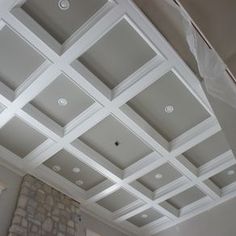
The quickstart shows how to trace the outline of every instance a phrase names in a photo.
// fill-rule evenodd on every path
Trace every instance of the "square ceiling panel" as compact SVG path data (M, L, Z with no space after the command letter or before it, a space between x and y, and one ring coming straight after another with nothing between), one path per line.
M134 196L130 194L126 191L122 189L119 189L119 190L100 200L97 203L101 206L112 212L114 212L132 203L137 200Z
M46 139L43 135L38 132L16 117L14 117L4 126L0 129L0 144L17 155L22 158L24 157L32 151L39 145L45 141Z
M212 160L218 156L229 150L230 150L230 148L227 142L223 133L219 132L217 133L206 140L195 146L186 152L184 154L185 157L193 164L197 167L199 167Z
M1 44L0 51L0 80L10 88L14 90L26 80L27 80L31 73L35 71L44 61L44 58L15 33L12 30L5 26L0 32L0 40Z
M81 140L110 161L118 167L124 169L144 157L152 151L140 140L124 126L117 120L111 116L109 116L94 127L88 131L80 137Z
M199 200L204 197L205 197L205 194L200 191L197 187L193 187L175 196L168 200L167 199L168 203L169 203L175 207L175 208L180 209L186 206Z
M104 176L103 176L82 162L80 160L64 150L62 150L46 161L43 164L50 168L57 172L57 173L83 189L87 191L88 190L105 180Z
M236 182L236 165L234 165L212 177L211 178L212 181L220 188L226 187L226 186L231 184L235 182Z
M144 40L133 28L125 19L123 19L101 39L79 58L79 61L83 64L94 74L106 84L109 88L113 88L142 66L156 55L156 54L149 46Z
M70 8L66 10L61 10L58 5L58 0L29 0L22 6L23 10L27 13L61 44L66 40L78 29L85 23L100 9L104 6L107 0L70 0Z
M49 117L60 125L64 126L85 110L91 105L95 102L81 90L78 86L63 75L61 75L53 82L35 98L32 102L33 105ZM65 101L66 105L62 102Z
M137 180L141 183L146 187L152 191L154 191L165 185L166 185L179 178L182 176L178 171L169 164L165 164L160 167L156 169L145 175L139 179Z
M197 100L189 91L173 72L169 72L149 87L132 99L130 101L128 104L141 116L155 129L165 138L170 141L196 125L203 121L209 117L209 113L205 110ZM167 113L165 111L167 105ZM173 112L171 109L173 106Z
M155 210L151 208L149 209L144 211L126 220L133 224L137 226L137 227L141 227L152 222L157 220L163 216Z

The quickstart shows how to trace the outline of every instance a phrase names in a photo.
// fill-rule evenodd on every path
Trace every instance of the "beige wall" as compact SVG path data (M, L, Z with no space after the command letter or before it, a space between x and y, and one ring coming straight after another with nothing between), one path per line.
M7 188L0 196L0 235L2 236L6 236L11 222L12 216L13 213L15 208L20 184L22 179L21 177L15 174L6 168L0 165L0 180Z
M187 221L182 223L177 226L161 232L155 236L236 236L236 198L235 198L207 212L201 214Z
M120 232L116 230L111 227L110 227L99 221L82 211L81 212L82 220L81 227L82 225L81 234L80 236L85 236L85 229L86 227L93 231L102 236L125 236L125 234L123 234Z

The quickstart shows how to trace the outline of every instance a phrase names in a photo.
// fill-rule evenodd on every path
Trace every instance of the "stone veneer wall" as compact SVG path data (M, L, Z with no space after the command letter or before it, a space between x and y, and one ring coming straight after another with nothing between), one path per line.
M9 230L9 236L54 236L52 235L61 236L78 236L80 222L79 209L80 204L61 193L44 183L33 177L29 175L26 175L23 180L22 184L16 209L13 217L12 224Z

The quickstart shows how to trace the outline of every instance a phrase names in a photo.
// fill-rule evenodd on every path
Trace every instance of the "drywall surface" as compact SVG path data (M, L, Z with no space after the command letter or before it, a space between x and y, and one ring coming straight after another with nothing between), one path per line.
M97 220L93 217L86 213L81 210L81 220L82 218L81 225L81 235L79 236L86 236L86 232L85 234L86 228L87 228L101 236L126 236L128 235L124 234L105 224L100 221Z
M207 212L205 212L195 217L176 226L159 233L154 236L224 236L236 236L236 226L235 222L236 216L236 198L235 198L214 208Z
M12 172L8 169L0 165L0 181L6 186L6 190L4 190L0 196L0 235L2 236L6 236L8 231L8 229L11 223L13 213L15 209L17 199L20 185L21 183L22 177Z

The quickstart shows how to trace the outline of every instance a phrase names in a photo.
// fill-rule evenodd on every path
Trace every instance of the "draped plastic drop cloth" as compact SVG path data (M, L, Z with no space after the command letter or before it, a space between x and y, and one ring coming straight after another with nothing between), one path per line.
M193 26L190 18L185 11L185 10L173 2L173 0L165 0L169 5L174 8L182 15L183 21L183 28L189 48L195 59L196 60L199 72L204 81L206 88L209 94L219 99L233 107L236 108L236 85L226 71L226 67L225 65L219 56L214 50L209 48L208 46Z

